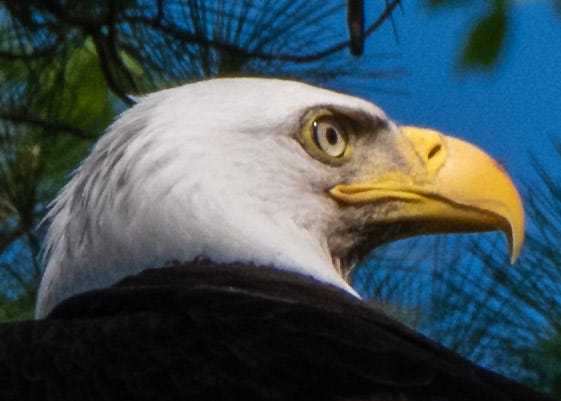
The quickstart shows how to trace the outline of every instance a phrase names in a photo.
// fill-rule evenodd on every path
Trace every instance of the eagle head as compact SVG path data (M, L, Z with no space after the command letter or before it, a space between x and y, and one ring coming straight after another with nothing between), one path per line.
M237 262L270 266L310 276L354 293L347 281L350 271L374 247L396 239L418 234L494 230L503 230L508 238L512 261L517 257L523 240L524 222L521 200L508 175L489 156L468 143L429 130L395 125L380 108L364 100L292 81L268 79L239 78L210 80L156 92L143 98L108 129L54 201L47 218L50 222L45 241L45 271L40 285L36 315L41 318L63 299L86 290L104 287L141 270L201 259L222 263Z

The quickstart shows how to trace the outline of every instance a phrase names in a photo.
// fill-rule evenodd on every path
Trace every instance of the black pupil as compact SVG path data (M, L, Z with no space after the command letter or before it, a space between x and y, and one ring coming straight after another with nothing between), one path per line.
M328 142L330 145L334 145L337 144L339 135L335 129L331 127L328 127L326 131L326 138Z

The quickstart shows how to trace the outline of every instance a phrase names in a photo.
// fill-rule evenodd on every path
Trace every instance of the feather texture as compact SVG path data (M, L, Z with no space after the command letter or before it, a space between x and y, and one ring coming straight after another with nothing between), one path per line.
M71 298L56 308L48 319L0 326L0 399L5 400L197 400L289 400L466 401L544 401L548 398L476 366L426 339L340 289L294 274L266 267L200 263L148 271L126 279L115 287L91 292Z

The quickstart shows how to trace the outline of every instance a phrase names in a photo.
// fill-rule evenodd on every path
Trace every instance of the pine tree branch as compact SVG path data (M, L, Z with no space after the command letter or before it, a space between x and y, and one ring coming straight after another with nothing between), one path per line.
M212 39L200 34L188 32L179 27L163 23L161 17L151 18L143 16L133 16L122 19L130 23L141 23L168 35L185 42L213 48L238 54L243 57L253 58L268 61L282 61L302 64L318 61L330 56L350 46L351 40L346 40L339 42L319 51L307 54L300 55L287 53L270 53L246 49L239 46L216 39ZM391 14L396 7L401 3L401 0L391 0L377 18L365 29L364 34L365 39L374 33Z
M0 111L0 119L12 122L18 124L26 124L45 129L49 131L55 131L66 132L81 138L95 138L94 134L75 126L61 122L55 122L24 114L4 112Z

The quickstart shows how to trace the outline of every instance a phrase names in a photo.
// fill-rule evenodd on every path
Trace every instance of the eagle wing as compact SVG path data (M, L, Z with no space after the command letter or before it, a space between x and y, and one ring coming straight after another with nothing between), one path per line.
M123 400L197 400L201 399L228 400L392 400L409 401L422 400L533 401L549 399L523 386L479 367L423 337L376 309L336 288L305 277L271 268L198 262L189 265L149 270L126 279L111 288L93 291L67 299L45 320L0 325L0 399L26 400Z

